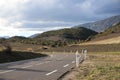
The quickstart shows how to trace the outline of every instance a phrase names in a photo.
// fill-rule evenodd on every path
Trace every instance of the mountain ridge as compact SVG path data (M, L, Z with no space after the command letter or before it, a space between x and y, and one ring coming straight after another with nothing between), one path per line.
M97 32L102 32L107 29L111 26L112 26L120 22L120 15L115 15L117 16L114 16L101 20L93 22L82 24L81 24L77 26L74 27L78 27L81 26L87 28L88 28Z
M49 31L42 33L34 38L41 38L41 39L45 37L47 37L47 41L50 37L54 37L63 38L60 40L65 39L78 40L84 40L88 38L89 36L97 34L98 33L94 31L83 27L78 27L80 28L68 28L56 30Z

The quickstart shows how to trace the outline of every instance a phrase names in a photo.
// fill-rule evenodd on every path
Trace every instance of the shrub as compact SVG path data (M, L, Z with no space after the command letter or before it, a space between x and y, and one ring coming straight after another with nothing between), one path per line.
M12 54L12 49L9 43L5 42L2 43L3 48L2 52L3 50L3 52L8 54Z

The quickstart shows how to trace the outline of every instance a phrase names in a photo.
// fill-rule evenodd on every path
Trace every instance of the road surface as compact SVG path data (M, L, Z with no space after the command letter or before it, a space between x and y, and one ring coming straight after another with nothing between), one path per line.
M56 80L62 75L66 72L70 70L71 70L71 68L75 67L75 54L54 54L53 56L53 54L47 57L41 58L39 58L33 59L21 61L14 62L2 64L0 64L0 80Z

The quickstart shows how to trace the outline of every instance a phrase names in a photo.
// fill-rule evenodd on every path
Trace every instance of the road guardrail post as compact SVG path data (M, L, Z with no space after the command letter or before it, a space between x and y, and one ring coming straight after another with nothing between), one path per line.
M87 50L84 50L84 61L86 58L87 54Z
M80 59L80 55L77 49L76 54L76 67L79 67Z

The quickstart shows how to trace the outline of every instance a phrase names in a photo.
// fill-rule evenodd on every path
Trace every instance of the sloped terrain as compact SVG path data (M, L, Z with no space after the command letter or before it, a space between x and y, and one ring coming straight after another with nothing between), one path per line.
M97 34L97 32L91 30L83 27L78 27L80 28L68 28L64 29L56 30L45 32L35 37L34 39L39 39L37 38L41 39L50 40L48 39L52 40L53 37L53 40L57 40L55 39L59 40L57 39L64 40L86 40L89 36Z
M120 15L116 15L118 16L113 16L109 18L102 20L94 22L82 24L74 27L84 26L82 27L88 28L95 31L100 32L102 32L107 29L111 26L112 26L120 22Z
M94 36L92 40L88 42L80 44L81 45L86 45L99 44L119 44L120 42L120 23L119 23L115 25L110 27L103 32L99 34Z

